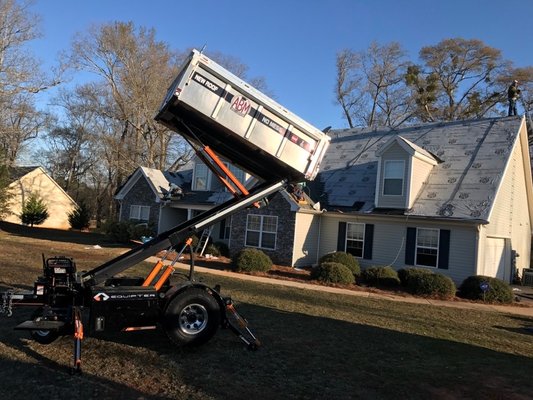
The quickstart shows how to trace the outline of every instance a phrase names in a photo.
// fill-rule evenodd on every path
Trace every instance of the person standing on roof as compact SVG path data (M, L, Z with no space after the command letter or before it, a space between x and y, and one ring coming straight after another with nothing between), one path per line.
M508 94L509 107L508 112L508 116L514 115L515 117L517 114L516 103L520 95L520 90L518 87L518 81L514 80L512 84L509 86L507 94Z

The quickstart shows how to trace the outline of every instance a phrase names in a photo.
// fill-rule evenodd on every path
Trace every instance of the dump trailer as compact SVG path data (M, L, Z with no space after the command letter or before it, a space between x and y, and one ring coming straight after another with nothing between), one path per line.
M81 341L84 336L113 331L122 332L162 328L170 340L177 345L199 345L208 341L220 326L230 328L251 349L256 349L260 343L249 328L247 322L236 310L230 297L222 296L220 286L212 288L194 279L194 255L191 237L218 222L247 207L262 207L267 199L290 184L314 179L330 140L327 135L290 112L198 51L193 50L170 87L155 118L159 122L184 137L200 157L233 195L231 199L165 232L121 255L88 271L78 271L73 259L65 256L43 257L43 274L35 281L33 291L7 290L1 294L0 311L10 316L16 307L30 307L34 309L31 319L19 324L15 329L29 331L32 338L42 344L49 344L62 335L74 335L74 358L72 371L81 373ZM167 259L158 261L146 277L129 277L122 274L125 270L161 252ZM249 189L235 178L220 157L236 165L254 176L257 183ZM190 264L188 274L178 274L174 265L185 251L190 252Z

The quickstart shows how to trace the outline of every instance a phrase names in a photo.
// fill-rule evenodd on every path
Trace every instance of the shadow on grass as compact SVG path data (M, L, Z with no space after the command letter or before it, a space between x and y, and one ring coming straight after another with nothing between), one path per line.
M264 345L256 352L249 351L230 330L222 330L206 345L196 348L176 348L166 339L161 331L139 332L128 334L105 335L105 340L120 345L112 347L122 361L116 368L139 365L156 374L145 358L130 347L148 349L158 354L164 369L174 369L184 380L175 384L191 386L206 394L205 398L226 399L349 399L360 398L399 399L440 399L483 398L527 399L533 391L533 383L530 378L533 368L533 360L527 357L498 352L478 346L332 319L327 317L315 317L243 303L239 305L239 311L245 316L253 316L252 328ZM53 381L56 370L64 371L65 366L48 362L18 343L18 349L39 360L43 376L37 382L45 382L48 375ZM106 354L93 355L93 362L109 362ZM89 378L104 386L110 383L98 377ZM161 396L176 396L173 392L164 392ZM16 341L11 334L8 344L13 345ZM116 394L126 390L118 385Z
M10 223L4 221L0 221L0 231L4 231L12 235L45 240L49 240L79 244L90 245L103 244L109 247L115 245L115 244L109 242L103 234L91 232L84 232L65 230L36 227L32 227ZM120 247L125 247L122 243Z
M143 399L164 400L174 398L169 396L161 395L148 395L116 381L84 372L80 374L71 374L71 364L62 364L45 355L46 351L42 352L38 349L54 350L52 346L56 346L58 342L46 346L34 345L35 350L27 344L28 333L12 330L18 323L29 318L30 311L19 311L17 316L9 319L0 318L0 367L0 397L6 399L86 399L115 400ZM12 353L18 353L23 355L18 357L13 357ZM105 354L101 361L105 364ZM72 357L69 353L69 361L72 361Z

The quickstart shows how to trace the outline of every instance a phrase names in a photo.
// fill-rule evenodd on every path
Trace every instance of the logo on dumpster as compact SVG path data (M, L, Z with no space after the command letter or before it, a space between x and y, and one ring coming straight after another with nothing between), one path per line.
M251 104L249 100L243 96L236 96L234 101L232 102L231 106L231 110L242 116L246 116L250 110L251 108Z

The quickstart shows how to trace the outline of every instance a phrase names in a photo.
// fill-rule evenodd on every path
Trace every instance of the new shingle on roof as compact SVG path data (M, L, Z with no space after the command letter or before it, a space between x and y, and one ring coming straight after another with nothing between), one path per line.
M406 215L483 220L487 220L499 184L513 145L518 135L521 119L516 117L510 117L418 125L399 129L350 129L330 131L331 144L321 164L321 170L313 187L322 186L323 193L316 200L321 202L325 208L338 208L366 213L374 212L374 204L377 174L378 158L377 151L393 137L398 135L439 158L442 162L434 166L412 209L404 211Z

